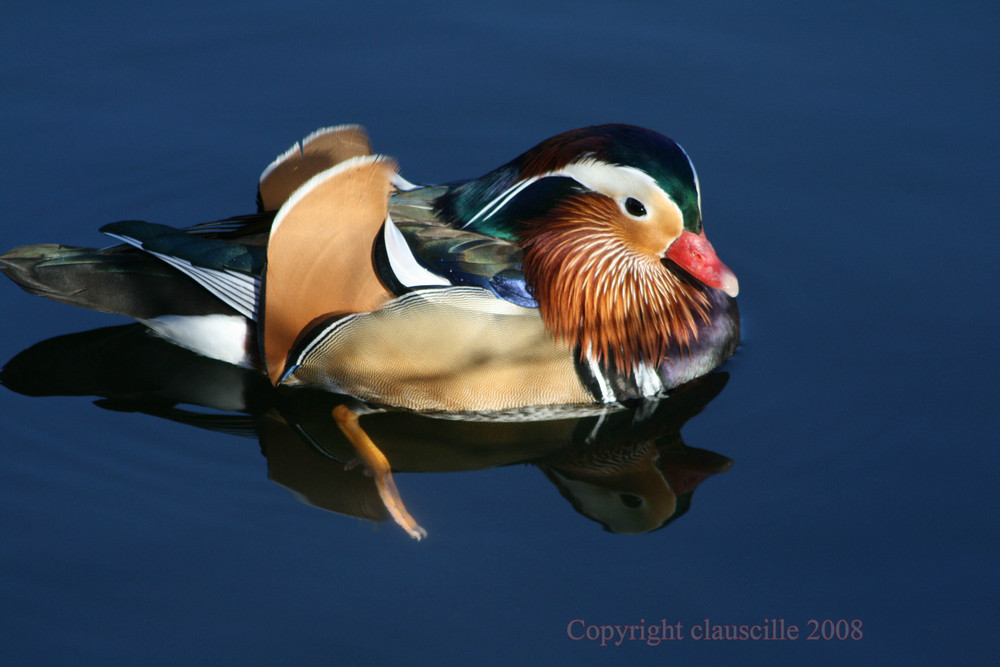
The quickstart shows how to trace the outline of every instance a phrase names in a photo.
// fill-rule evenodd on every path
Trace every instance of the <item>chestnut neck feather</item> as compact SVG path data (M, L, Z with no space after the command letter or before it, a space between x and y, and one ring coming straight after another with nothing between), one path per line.
M709 303L703 292L674 273L656 257L638 253L626 243L613 223L621 214L616 203L606 197L590 195L567 198L541 220L523 230L524 272L538 302L545 325L553 334L571 345L579 345L582 353L619 372L630 373L642 362L658 368L672 343L685 350L698 338L699 327L709 323Z

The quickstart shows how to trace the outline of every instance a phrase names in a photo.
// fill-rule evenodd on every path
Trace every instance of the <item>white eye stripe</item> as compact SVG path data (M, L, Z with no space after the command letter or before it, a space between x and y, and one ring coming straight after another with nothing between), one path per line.
M677 203L645 172L633 167L614 165L590 159L567 165L560 173L570 176L589 189L603 193L614 198L625 214L637 220L646 220L651 215L662 215L670 209L678 219L683 219L683 215ZM640 203L645 210L645 215L638 215L628 210L627 202L631 198Z
M496 214L528 186L543 178L565 176L571 178L590 190L603 193L615 199L626 213L625 203L630 197L642 203L648 215L647 194L658 192L670 202L675 203L662 190L653 178L644 172L633 167L614 165L592 159L585 159L567 165L561 169L529 178L515 183L489 202L465 224L467 226L479 220L486 221Z
M604 193L617 199L631 196L643 201L642 196L636 196L651 191L658 190L662 191L654 179L646 173L634 167L614 165L592 159L588 159L569 164L561 170L559 174L569 176L591 190Z

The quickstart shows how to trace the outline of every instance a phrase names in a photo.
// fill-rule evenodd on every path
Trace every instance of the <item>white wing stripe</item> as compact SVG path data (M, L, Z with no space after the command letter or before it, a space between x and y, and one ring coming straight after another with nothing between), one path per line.
M249 319L255 319L256 294L259 289L259 280L248 275L226 270L217 270L194 266L189 261L160 253L149 252L194 279L227 304Z
M495 214L513 198L525 188L542 177L532 177L517 183L509 188L499 195L489 203L474 216L469 221L465 226L472 224L481 217L486 221ZM542 176L547 176L551 174L546 174Z
M384 227L384 237L386 252L393 273L398 281L408 287L415 287L431 285L448 286L452 284L443 277L433 273L426 269L417 262L405 238L388 215Z
M256 310L260 288L260 281L258 277L228 269L212 269L194 266L190 261L161 253L146 250L140 241L131 237L115 234L108 235L145 251L177 269L197 282L218 298L248 319L255 319Z

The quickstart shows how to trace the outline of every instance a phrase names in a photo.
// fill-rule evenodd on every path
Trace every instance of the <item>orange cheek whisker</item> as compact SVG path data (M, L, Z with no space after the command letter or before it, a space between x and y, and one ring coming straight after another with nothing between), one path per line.
M526 233L524 270L539 302L543 319L553 335L571 345L579 345L582 352L623 372L629 372L642 362L658 367L672 345L687 351L698 334L698 321L708 322L708 300L702 292L678 277L660 263L659 258L642 255L632 249L610 223L618 213L615 203L590 200L588 207L569 205L539 229Z

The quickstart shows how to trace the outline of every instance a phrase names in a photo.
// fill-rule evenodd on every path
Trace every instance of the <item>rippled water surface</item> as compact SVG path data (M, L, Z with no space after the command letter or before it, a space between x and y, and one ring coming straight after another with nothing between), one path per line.
M16 384L0 391L0 658L6 664L175 664L546 663L729 662L769 664L940 664L956 655L980 664L993 658L997 622L996 419L996 218L998 11L984 4L918 3L899 8L861 3L776 3L752 11L740 3L574 3L570 5L439 3L402 9L391 3L269 3L252 0L233 7L181 2L159 10L129 3L36 3L9 10L0 28L0 170L5 198L0 249L44 241L100 246L99 225L128 217L182 225L253 211L257 175L273 157L316 127L346 122L366 124L377 151L394 155L411 181L439 182L479 175L562 129L609 121L636 122L682 142L699 169L706 228L719 255L740 276L744 342L736 357L682 406L603 424L607 451L652 439L675 516L663 529L635 536L605 532L568 481L580 465L564 448L599 427L585 418L529 433L387 419L375 426L395 448L400 492L431 536L415 543L383 517L364 476L335 462L340 442L318 434L322 397L285 404L248 379L163 350L132 346L133 328L58 339ZM28 296L4 279L0 283L0 364L42 341L126 322ZM186 390L254 398L254 409L238 413L173 405L162 378L183 374ZM292 445L296 426L329 445L326 454Z

